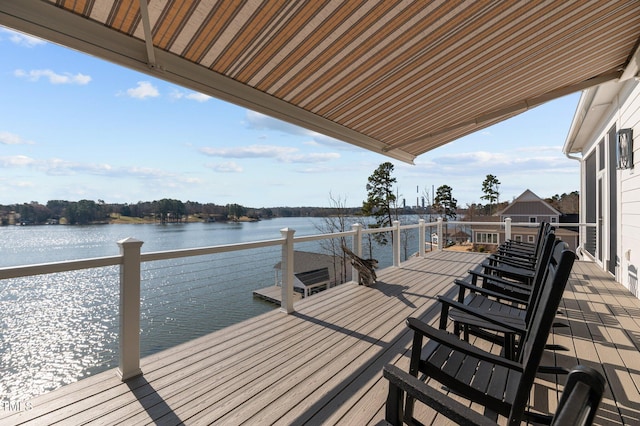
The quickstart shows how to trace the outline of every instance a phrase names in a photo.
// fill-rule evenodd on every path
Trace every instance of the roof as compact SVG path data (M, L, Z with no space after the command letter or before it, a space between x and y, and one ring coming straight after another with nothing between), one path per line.
M365 1L265 1L67 0L24 0L0 2L0 24L22 31L286 121L409 163L418 155L555 98L622 77L632 77L640 26L640 3L636 0L582 1L414 1L369 0Z
M512 215L529 215L533 216L542 215L561 215L562 213L553 207L534 193L528 189L515 199L502 211L498 214L499 216Z
M603 123L615 114L615 112L624 102L638 82L633 79L622 81L614 80L583 91L577 106L563 149L564 154L584 153L598 134L607 129L602 129ZM636 57L640 58L637 53Z
M334 256L326 254L317 253L294 250L294 274L302 273L327 267L332 269L335 261L341 264L342 260L340 256ZM282 262L277 262L273 268L280 271Z

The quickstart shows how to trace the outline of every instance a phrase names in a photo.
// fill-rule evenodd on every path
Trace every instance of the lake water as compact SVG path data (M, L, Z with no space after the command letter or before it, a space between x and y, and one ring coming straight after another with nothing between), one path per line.
M0 339L0 399L24 400L100 371L117 366L119 268L113 267L0 281L1 334ZM252 290L274 284L273 265L280 260L278 247L245 252L242 263L234 253L147 263L143 264L141 291L141 354L145 356L273 309L274 305L252 298ZM304 218L289 218L247 223L213 223L77 226L0 227L1 249L0 266L11 266L115 255L119 254L118 241L130 236L143 241L142 252L147 252L199 247L280 238L280 228L291 227L299 235L315 234L318 220ZM247 256L251 259L253 271L247 271ZM221 277L219 282L212 281L212 276ZM241 271L243 277L233 277Z
M118 366L118 317L119 267L103 268L0 281L0 400L25 403L31 398L93 374ZM273 285L276 278L274 265L281 260L281 248L277 246L246 251L143 263L141 289L141 356L149 355L276 308L274 305L252 297L253 290ZM119 251L117 241L130 237L143 241L142 252L148 252L210 246L281 238L280 230L287 227L296 230L296 236L322 233L323 219L299 218L279 218L249 223L212 223L76 226L0 227L0 267L117 255ZM318 242L296 244L296 250L322 252ZM382 260L381 267L390 265L390 255L380 252L374 256Z

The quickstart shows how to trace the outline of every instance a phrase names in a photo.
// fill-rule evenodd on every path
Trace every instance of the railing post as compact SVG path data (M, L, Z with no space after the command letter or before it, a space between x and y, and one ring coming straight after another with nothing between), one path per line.
M142 374L140 367L140 286L141 266L140 255L143 242L132 238L128 238L117 242L123 259L120 269L120 296L119 347L120 351L119 358L119 372L123 381Z
M437 228L438 242L437 246L439 251L443 251L443 219L440 217L438 217L437 222Z
M294 271L294 241L293 241L295 230L285 228L280 231L282 236L285 240L282 246L282 278L281 301L281 306L280 311L289 314L294 312L293 303Z
M394 267L400 267L400 258L401 254L400 247L401 247L400 242L400 221L394 219L393 224L393 264Z
M425 255L425 249L426 243L425 230L426 228L424 219L419 219L419 226L418 230L419 234L419 239L418 256L420 257L424 257Z
M362 225L357 223L352 225L352 229L355 233L352 244L352 250L357 256L362 257ZM352 264L352 281L359 283L359 274L356 268Z
M505 219L505 241L511 240L511 229L512 219L508 217L506 218ZM498 241L498 244L500 244L500 241Z

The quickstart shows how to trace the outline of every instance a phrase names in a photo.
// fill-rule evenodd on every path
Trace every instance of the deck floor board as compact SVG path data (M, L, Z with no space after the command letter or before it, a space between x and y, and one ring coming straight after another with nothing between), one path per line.
M441 311L435 296L452 291L453 278L462 276L484 257L476 253L430 252L424 259L414 258L397 267L380 270L375 286L342 285L296 302L294 314L287 315L276 310L142 359L141 365L144 375L122 384L115 369L101 373L34 399L30 411L18 413L0 412L0 424L49 424L57 422L76 424L306 424L383 424L387 384L380 374L384 365L390 362L407 371L412 336L404 322L407 317L416 316L436 326ZM570 367L579 362L592 366L605 374L609 382L596 424L640 424L640 302L593 263L577 262L563 300L559 319L569 326L554 328L549 342L567 347L568 351L547 351L543 363ZM537 411L554 411L564 379L548 374L539 377L533 390L531 402ZM427 407L418 406L415 412L427 423L445 420ZM496 352L499 348L478 340L477 345Z

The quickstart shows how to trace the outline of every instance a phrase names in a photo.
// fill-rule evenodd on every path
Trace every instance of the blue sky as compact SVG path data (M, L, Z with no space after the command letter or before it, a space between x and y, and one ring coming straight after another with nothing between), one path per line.
M7 204L58 199L74 201L82 199L119 203L133 203L168 198L220 204L236 203L251 207L300 206L331 206L330 197L342 200L347 206L359 206L366 197L366 180L383 161L393 162L400 196L413 206L417 195L446 184L452 187L459 206L482 201L482 183L488 173L500 179L500 200L511 200L528 188L543 198L579 189L579 164L560 153L580 94L574 94L548 103L517 117L468 136L418 157L412 166L154 78L77 52L0 28L0 204Z

